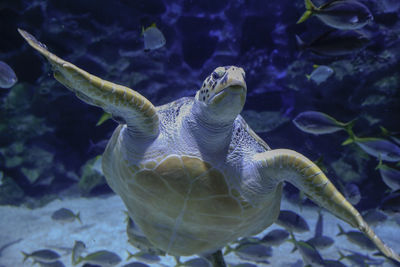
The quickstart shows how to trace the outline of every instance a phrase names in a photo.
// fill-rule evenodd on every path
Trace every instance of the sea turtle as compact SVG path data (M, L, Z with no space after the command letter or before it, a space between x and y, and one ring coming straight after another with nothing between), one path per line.
M288 181L307 194L314 201L368 236L385 256L400 262L400 256L381 241L363 219L360 214L342 195L315 164L300 153L287 149L271 149L247 124L240 114L245 102L247 89L244 69L234 66L218 67L206 78L194 97L185 97L158 107L153 106L151 102L132 89L103 80L54 55L31 35L25 31L18 30L26 41L49 61L53 68L55 78L85 102L102 108L120 122L113 134L103 154L102 167L108 184L123 200L133 221L139 226L152 245L172 255L212 254L227 244L241 237L257 234L276 221L279 214L283 183Z

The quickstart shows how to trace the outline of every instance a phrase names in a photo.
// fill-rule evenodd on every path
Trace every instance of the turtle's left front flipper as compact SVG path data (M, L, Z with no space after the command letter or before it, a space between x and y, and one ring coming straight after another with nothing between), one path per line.
M101 107L107 112L111 113L113 117L122 119L127 125L129 130L138 136L142 135L146 137L154 137L158 135L159 127L159 119L155 108L151 102L137 92L127 87L109 82L101 79L60 58L48 51L45 45L36 40L36 38L24 30L18 29L19 32L26 41L46 58L51 64L53 68L55 78L61 83L73 92L86 103Z
M272 181L277 184L283 181L289 182L305 193L317 204L325 208L336 216L362 231L377 247L385 256L400 262L400 256L380 240L364 220L359 213L343 196L329 180L317 165L299 153L286 149L276 149L254 155L254 159L257 165L258 172L262 179Z

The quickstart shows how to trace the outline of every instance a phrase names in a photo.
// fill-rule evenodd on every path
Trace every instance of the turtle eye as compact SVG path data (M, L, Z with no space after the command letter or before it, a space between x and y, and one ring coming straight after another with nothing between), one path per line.
M215 80L219 79L223 76L225 72L220 70L218 71L219 70L215 71L212 73L212 78Z
M219 79L220 77L217 72L213 72L212 74L212 78L215 80Z

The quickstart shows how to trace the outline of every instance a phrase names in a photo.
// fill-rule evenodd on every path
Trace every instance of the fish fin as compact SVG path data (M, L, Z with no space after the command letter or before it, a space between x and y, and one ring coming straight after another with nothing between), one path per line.
M321 65L316 64L313 64L313 68L315 69L319 67Z
M336 236L345 235L346 233L343 228L342 228L340 224L338 224L339 232Z
M234 251L235 249L228 245L226 246L225 247L225 252L223 254L224 256Z
M307 44L297 35L295 35L296 39L297 47L298 45L299 50L304 50L307 46Z
M305 75L308 81L310 81L311 75L307 74Z
M80 216L80 212L77 212L77 214L75 216L76 219L82 224L82 222Z
M334 2L338 1L336 0L332 0L328 1L320 6L319 8L320 10L326 8L331 4Z
M310 1L312 0L305 0L305 4L306 10L300 18L296 23L297 24L299 24L303 22L313 15L315 14L313 13L319 9Z

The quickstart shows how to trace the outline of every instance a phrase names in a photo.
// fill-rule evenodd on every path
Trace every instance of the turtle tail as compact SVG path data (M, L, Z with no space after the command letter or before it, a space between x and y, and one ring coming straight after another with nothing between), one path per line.
M299 189L306 193L309 198L352 226L363 232L377 247L385 256L400 262L400 256L382 242L364 220L360 214L343 196L330 181L316 164L298 152L286 149L278 149L260 153L255 155L255 159L262 165L260 174L264 177L271 177L277 183L284 181L288 181Z

